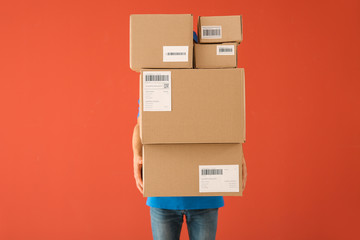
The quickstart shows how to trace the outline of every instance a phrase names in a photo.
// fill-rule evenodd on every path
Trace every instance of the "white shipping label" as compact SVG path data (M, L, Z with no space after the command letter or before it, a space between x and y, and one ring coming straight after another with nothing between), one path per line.
M143 71L143 111L171 111L171 71Z
M239 165L199 165L199 192L239 192Z
M202 26L201 29L201 38L204 39L221 39L222 37L222 27L220 26Z
M163 62L188 62L188 46L163 46Z
M234 55L235 49L234 50L234 45L217 45L217 55Z

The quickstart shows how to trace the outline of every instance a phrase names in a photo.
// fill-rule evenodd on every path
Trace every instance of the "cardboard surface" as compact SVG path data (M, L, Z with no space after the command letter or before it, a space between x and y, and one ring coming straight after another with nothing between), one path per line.
M171 72L171 111L144 111L143 86L144 75L154 70L142 70L140 79L140 132L142 144L184 143L243 143L245 140L245 84L244 69L240 68L235 68L231 69L184 69L180 70L174 69L164 69L155 71L167 71Z
M242 196L242 161L243 157L242 144L171 144L167 145L143 145L143 157L144 197L155 196ZM199 172L199 165L239 165L238 174L239 192L199 192L199 178L201 174Z
M235 15L233 16L200 16L198 19L198 29L199 43L213 43L232 42L236 42L240 43L243 39L242 20L242 15ZM213 27L213 30L217 30L218 27L221 27L221 37L213 39L205 38L207 36L203 36L202 27Z
M195 42L194 49L194 67L197 68L235 68L237 65L237 48L238 44L236 43L209 44L196 44ZM222 53L221 50L227 50L229 49L233 51L230 53ZM227 47L229 48L224 48L224 46Z
M139 71L143 68L192 68L193 64L193 16L190 14L136 14L130 16L130 68L135 71ZM172 46L184 48L185 46L188 50L187 61L183 61L184 56L176 55L180 52L171 52ZM164 47L170 47L168 58L165 58L164 53ZM180 61L172 60L177 57L182 58Z

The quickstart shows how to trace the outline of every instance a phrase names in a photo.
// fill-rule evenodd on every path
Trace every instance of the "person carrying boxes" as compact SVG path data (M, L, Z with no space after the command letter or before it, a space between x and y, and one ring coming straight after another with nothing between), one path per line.
M199 41L220 43L219 47L200 45L194 46L199 52L193 61L193 22L191 14L140 14L130 16L130 69L140 72L141 107L138 114L137 123L134 128L132 141L134 176L136 185L141 194L148 197L146 203L150 208L151 224L153 238L157 240L179 240L185 215L190 240L210 240L216 237L219 208L224 206L223 195L232 196L241 196L246 184L247 173L245 160L242 151L242 144L245 140L244 70L200 70L192 69L194 65L198 68L236 68L237 62L236 48L242 39L242 16L199 18ZM178 105L172 109L171 99L183 96L182 92L192 86L195 80L206 83L212 82L213 88L207 90L212 92L196 92L194 96L207 98L206 103L210 106L218 105L209 112L202 112L205 119L207 115L212 119L219 117L215 122L223 121L220 128L228 127L219 138L217 130L212 135L202 129L197 132L196 125L187 123L193 129L185 129L181 136L175 133L169 134L170 129L176 131L178 125L173 125L174 114L182 120L188 117L182 113L184 105L197 109L190 97L181 100L182 106ZM181 170L186 161L194 164L191 175L178 174L170 179L172 172ZM235 101L235 110L231 110L232 118L227 117L218 111L229 111L230 107L222 108L228 101ZM211 174L211 179L216 179L217 174L226 175L225 172L232 172L230 178L223 179L222 185L206 177ZM205 151L207 155L205 165L196 165ZM219 88L217 83L228 75L226 86ZM225 169L215 169L207 166L214 163ZM213 94L220 93L221 99L210 99ZM158 162L159 151L167 161ZM167 120L168 126L161 125L166 114ZM213 56L218 56L216 61L207 61ZM207 21L212 26L200 26L200 21L204 25ZM200 180L200 187L193 183ZM171 89L172 81L177 88ZM160 69L170 70L161 73ZM220 37L224 40L212 40ZM195 179L200 175L205 175L199 179ZM200 112L192 112L198 116ZM198 91L198 87L191 89ZM202 128L209 129L209 125Z

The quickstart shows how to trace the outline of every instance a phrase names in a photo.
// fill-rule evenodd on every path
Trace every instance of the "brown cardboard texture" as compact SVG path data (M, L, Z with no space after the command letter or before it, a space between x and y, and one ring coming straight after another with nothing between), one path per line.
M194 49L194 57L195 55L194 66L196 68L235 68L237 65L237 48L238 44L236 43L209 44L196 44L195 42Z
M153 70L145 69L141 71L140 91L140 132L142 144L196 143L243 143L245 140L245 80L243 68L233 68L229 69L171 69ZM159 74L167 75L166 79ZM159 80L170 80L162 82Z
M242 144L171 144L167 145L143 145L143 171L144 197L157 196L242 196L242 165L243 157Z
M135 71L139 71L144 68L192 68L193 64L193 16L190 14L136 14L130 16L130 68Z
M240 43L243 39L242 20L242 15L235 15L233 16L200 16L198 19L198 29L199 43L213 43L232 42L236 42Z

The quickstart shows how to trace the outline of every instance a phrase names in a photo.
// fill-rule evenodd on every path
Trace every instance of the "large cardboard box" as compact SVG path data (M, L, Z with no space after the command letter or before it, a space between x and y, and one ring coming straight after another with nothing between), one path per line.
M242 144L171 144L167 145L143 145L143 171L144 197L155 196L242 196L242 163L243 157Z
M236 42L240 43L243 39L242 22L242 15L235 15L233 16L200 16L198 19L198 34L200 43L213 43L232 42Z
M136 14L130 16L130 68L135 71L139 71L144 68L192 68L193 64L193 16L190 14Z
M197 68L235 68L237 65L237 49L238 43L223 43L221 44L195 44L194 49L194 67Z
M243 68L234 68L232 69L184 69L180 70L174 69L151 70L153 69L142 70L140 76L140 136L143 144L195 143L243 143L245 140L245 80Z

